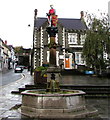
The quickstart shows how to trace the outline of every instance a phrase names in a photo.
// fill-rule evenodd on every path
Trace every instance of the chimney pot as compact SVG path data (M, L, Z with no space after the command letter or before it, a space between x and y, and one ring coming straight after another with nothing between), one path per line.
M84 12L82 10L80 13L81 16L81 20L84 16Z
M7 45L7 40L5 40L5 44Z
M37 14L38 10L36 9L33 11L35 12L35 16L37 16Z

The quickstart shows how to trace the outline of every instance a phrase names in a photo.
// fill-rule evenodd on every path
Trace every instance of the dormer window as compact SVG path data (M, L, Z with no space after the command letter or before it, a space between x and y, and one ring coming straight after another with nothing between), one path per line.
M77 33L68 33L68 44L77 44Z

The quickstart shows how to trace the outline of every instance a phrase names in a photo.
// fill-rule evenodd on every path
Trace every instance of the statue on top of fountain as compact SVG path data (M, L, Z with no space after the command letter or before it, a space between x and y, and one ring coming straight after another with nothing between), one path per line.
M59 16L56 15L56 11L53 7L53 5L50 5L51 8L47 14L48 18L49 27L57 27L58 18L57 17Z

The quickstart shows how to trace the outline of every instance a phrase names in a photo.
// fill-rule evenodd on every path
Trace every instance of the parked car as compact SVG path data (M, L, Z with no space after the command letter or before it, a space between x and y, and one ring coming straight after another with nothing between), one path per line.
M15 73L20 72L22 73L23 70L22 67L17 66L14 70Z
M24 66L24 69L28 69L28 66Z
M20 69L21 67L23 71L25 67L26 66L21 65L19 65Z

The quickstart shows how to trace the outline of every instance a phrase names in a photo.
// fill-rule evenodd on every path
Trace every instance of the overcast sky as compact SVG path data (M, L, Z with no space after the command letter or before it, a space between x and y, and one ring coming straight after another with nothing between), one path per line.
M0 0L0 38L5 41L6 39L8 43L8 45L18 46L22 46L25 48L30 48L32 45L33 35L32 37L33 31L33 23L34 13L34 9L38 9L38 17L46 17L46 13L49 11L51 3L52 5L53 3L55 10L56 8L56 14L57 14L59 18L80 18L80 11L88 11L91 13L97 13L98 9L102 12L108 13L108 3L110 0ZM28 25L29 24L32 26L28 27Z

